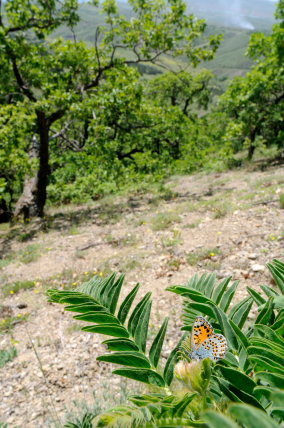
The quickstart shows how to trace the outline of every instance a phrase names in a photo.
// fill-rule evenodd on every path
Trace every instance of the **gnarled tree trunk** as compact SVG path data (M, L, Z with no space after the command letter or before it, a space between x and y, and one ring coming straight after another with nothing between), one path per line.
M38 159L39 163L37 173L33 176L27 176L24 181L24 185L22 194L16 204L14 215L16 218L23 213L24 219L35 217L43 217L44 213L44 208L46 200L46 190L50 171L49 164L49 123L44 112L37 111L37 123L38 133L33 136L31 150L30 148L29 156L30 160L34 159Z

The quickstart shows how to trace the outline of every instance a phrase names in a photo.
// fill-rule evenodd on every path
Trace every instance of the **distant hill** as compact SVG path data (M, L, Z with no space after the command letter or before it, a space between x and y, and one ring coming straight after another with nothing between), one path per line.
M197 17L206 19L208 26L205 34L224 34L224 39L218 51L214 60L202 65L214 71L217 79L224 86L226 81L237 75L244 75L250 68L252 63L245 55L251 33L254 31L260 31L269 32L274 22L274 14L276 5L273 1L263 0L213 0L188 0L188 9L194 13ZM81 19L75 30L77 40L85 40L88 44L93 44L96 27L104 22L104 17L100 14L96 8L83 2L80 7L80 13ZM53 36L62 36L68 39L72 39L73 35L69 29L63 26L53 33ZM120 12L127 16L131 16L131 10L126 2L119 2ZM142 72L148 74L153 74L158 71L153 67L149 65L140 68ZM123 52L123 55L130 56L130 52ZM179 64L184 62L179 60Z
M269 30L274 22L274 16L276 5L273 1L263 0L213 0L187 0L188 7L197 17L206 19L209 24L240 28L251 30Z

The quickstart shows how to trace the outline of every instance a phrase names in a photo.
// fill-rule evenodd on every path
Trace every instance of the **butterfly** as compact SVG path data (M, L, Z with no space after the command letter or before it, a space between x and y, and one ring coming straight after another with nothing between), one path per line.
M223 335L214 333L212 325L204 318L200 316L195 319L192 330L191 335L191 350L190 359L201 360L208 357L212 360L215 361L225 357L226 352L228 348L227 341Z

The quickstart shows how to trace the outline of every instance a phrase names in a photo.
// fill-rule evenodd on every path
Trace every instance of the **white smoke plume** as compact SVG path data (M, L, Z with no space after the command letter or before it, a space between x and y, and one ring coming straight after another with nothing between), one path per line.
M253 24L244 16L243 4L241 0L221 0L222 6L225 13L226 25L230 26L230 25L250 30L253 30L254 28Z

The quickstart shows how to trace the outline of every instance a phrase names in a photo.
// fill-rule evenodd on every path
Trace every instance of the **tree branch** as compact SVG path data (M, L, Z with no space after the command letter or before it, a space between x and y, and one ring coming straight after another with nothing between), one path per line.
M3 27L2 16L2 0L0 0L0 26Z
M11 60L14 74L16 80L18 85L21 90L27 97L29 99L34 102L38 101L37 100L30 88L27 87L21 74L17 63L17 58L11 47L6 43L5 46L6 52L9 59Z
M21 25L13 27L7 28L6 33L13 33L19 31L24 31L35 28L41 30L49 28L54 25L61 22L58 20L44 20L36 19L32 17L32 18L29 19L25 25Z
M50 127L56 120L57 120L61 118L65 114L67 107L63 109L59 109L55 112L54 112L47 117L47 120Z

